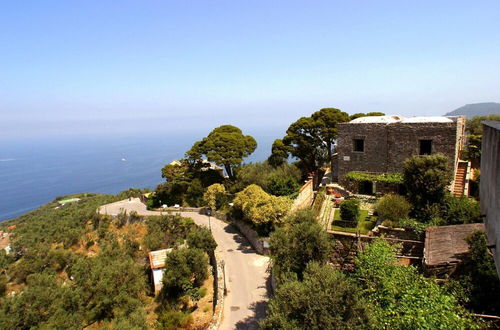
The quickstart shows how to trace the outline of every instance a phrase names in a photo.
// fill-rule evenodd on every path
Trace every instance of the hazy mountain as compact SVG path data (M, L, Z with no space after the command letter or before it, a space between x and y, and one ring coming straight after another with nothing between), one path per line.
M468 104L457 109L453 111L446 113L445 116L451 116L464 115L468 118L472 118L474 116L482 116L486 115L495 114L500 115L500 103L490 102L486 102L484 103Z

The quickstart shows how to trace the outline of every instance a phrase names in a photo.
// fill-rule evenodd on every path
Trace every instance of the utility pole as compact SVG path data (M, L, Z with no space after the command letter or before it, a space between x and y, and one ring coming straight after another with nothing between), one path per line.
M207 214L209 222L209 228L210 232L212 232L211 227L211 222L210 218L211 216L211 212L210 208L207 212Z
M227 294L226 280L225 275L225 261L223 260L221 260L221 263L223 274L224 292L223 290L224 294L225 297Z

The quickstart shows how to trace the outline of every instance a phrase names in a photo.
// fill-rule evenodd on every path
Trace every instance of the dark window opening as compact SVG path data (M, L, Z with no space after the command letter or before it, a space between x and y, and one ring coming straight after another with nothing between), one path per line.
M420 150L419 154L422 155L430 155L432 151L432 140L420 140Z
M354 151L357 152L364 152L364 139L354 139Z
M374 193L374 191L373 182L369 181L361 181L359 184L359 194L369 195L373 195Z

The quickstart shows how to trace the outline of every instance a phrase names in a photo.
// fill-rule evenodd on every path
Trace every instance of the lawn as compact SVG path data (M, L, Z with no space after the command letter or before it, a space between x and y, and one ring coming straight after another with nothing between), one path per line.
M341 231L354 233L358 231L362 234L366 234L375 226L376 218L368 215L368 210L360 210L359 220L356 227L349 227L347 223L341 220L340 215L340 211L337 207L335 210L334 218L331 229L337 231Z

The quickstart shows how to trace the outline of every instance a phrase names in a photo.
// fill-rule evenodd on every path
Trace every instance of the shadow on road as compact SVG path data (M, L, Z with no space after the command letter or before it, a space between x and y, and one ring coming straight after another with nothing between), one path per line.
M266 315L267 301L263 300L252 304L250 308L254 313L254 315L248 317L243 320L236 323L235 328L242 330L251 329L251 330L255 329L259 329L258 322L263 319Z
M248 240L234 227L232 225L228 225L224 227L224 231L230 234L233 234L233 240L239 244L237 250L244 252L242 253L256 253L256 252L252 247Z

